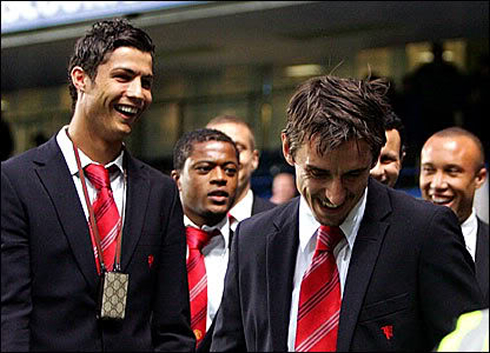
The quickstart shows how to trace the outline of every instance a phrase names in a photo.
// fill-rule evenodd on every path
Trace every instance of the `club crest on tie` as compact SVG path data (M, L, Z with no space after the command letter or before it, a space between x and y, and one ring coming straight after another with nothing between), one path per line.
M203 335L201 330L197 329L194 329L193 331L196 338L196 340L200 340L201 339Z

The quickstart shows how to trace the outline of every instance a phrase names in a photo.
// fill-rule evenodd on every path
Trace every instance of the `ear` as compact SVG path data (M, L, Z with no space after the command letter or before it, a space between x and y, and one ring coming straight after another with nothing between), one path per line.
M252 153L252 166L254 172L258 167L259 163L259 152L256 148Z
M171 177L173 178L177 185L179 192L181 191L180 175L179 171L175 170L172 170L171 173Z
M89 79L88 75L85 72L80 66L75 66L71 71L70 75L73 83L78 92L85 92L86 86L87 86L87 82Z
M475 180L476 184L476 189L478 189L482 186L486 179L487 175L487 171L485 167L482 167L476 174Z
M290 152L290 148L289 143L285 134L286 133L281 133L282 147L283 154L288 164L289 164L294 167L294 159Z

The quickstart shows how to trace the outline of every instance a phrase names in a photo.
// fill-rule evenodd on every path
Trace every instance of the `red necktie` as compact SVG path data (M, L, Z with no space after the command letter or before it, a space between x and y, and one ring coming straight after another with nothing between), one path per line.
M86 176L97 190L97 196L92 205L100 238L102 253L103 251L103 261L107 271L111 271L113 269L116 247L116 240L120 230L121 222L120 216L111 189L108 170L102 165L90 164L84 169ZM98 257L96 245L93 244L96 259ZM96 260L98 271L99 269L99 264Z
M195 227L186 227L187 244L189 248L189 255L187 261L187 266L191 312L191 326L196 338L196 346L200 343L204 336L206 331L207 301L207 278L204 260L204 256L201 252L202 248L207 244L213 235Z
M301 286L295 346L296 351L336 351L338 325L341 303L339 275L333 250L344 235L339 227L320 226L318 230L316 249L310 265L303 277Z

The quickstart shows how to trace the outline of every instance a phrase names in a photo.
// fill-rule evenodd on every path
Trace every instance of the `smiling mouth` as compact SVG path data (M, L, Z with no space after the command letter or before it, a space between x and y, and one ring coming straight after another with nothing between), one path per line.
M114 108L115 110L129 118L133 118L137 116L140 112L141 110L138 108L133 106L120 104L118 104L114 106Z
M321 200L319 200L320 204L323 208L326 208L330 210L334 210L338 209L343 205L335 205L327 201Z
M444 197L432 195L430 198L433 203L439 205L447 205L453 201L453 198L451 197Z

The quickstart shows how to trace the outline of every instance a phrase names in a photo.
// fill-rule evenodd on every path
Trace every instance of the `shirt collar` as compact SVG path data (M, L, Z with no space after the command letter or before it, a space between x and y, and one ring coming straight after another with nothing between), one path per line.
M299 218L299 246L303 252L306 248L312 237L315 236L317 230L321 224L317 221L303 196L300 197ZM365 191L358 202L348 215L340 227L346 238L349 247L352 249L364 214L367 200L368 187L366 187Z
M68 137L65 131L68 129L68 125L66 125L58 132L57 137L57 141L63 154L67 164L70 172L72 176L78 174L78 168L75 155L73 149L73 145L71 141ZM122 174L123 171L124 147L118 157L104 166L108 168L115 165ZM82 150L78 149L80 157L81 168L84 168L91 163L100 164L96 162L91 160Z
M249 189L244 198L232 208L229 212L237 221L241 221L251 216L253 201L254 195L251 189Z
M474 259L476 251L476 242L478 226L478 222L475 209L473 208L471 215L461 224L461 228L464 238L465 242L465 246Z
M229 245L230 231L230 226L229 222L228 217L224 217L219 223L211 227L206 225L204 225L201 227L198 226L191 220L185 215L184 216L184 224L187 228L189 226L204 230L204 231L209 232L217 229L221 232L220 233L224 240L224 244L226 249L227 249Z

